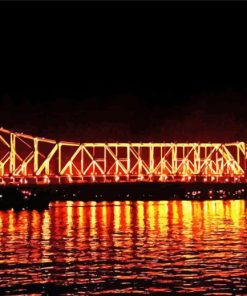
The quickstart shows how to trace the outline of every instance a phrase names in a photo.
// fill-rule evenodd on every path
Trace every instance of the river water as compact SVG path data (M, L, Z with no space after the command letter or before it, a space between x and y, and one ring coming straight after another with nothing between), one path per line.
M0 295L121 295L125 294L138 295L208 295L247 295L247 201L242 200L228 201L169 201L77 202L52 202L48 211L0 211Z

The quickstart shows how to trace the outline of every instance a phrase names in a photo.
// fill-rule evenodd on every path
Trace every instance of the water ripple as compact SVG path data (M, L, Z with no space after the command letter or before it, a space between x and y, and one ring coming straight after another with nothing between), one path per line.
M0 211L0 294L19 295L27 294L70 295L185 295L247 295L247 246L246 201L238 200L234 201L206 201L202 202L190 201L106 202L52 202L50 209L43 212L31 211L14 212L10 211Z

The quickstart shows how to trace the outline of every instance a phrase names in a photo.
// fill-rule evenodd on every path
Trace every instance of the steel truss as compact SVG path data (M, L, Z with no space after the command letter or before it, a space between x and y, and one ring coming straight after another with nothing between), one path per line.
M10 131L0 127L0 183L37 183L96 182L107 182L162 181L212 181L239 182L245 180L246 166L246 146L245 142L223 143L77 143L47 139Z

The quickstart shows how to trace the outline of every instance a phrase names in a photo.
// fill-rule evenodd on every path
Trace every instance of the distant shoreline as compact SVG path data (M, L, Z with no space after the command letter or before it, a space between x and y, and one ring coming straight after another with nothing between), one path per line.
M12 185L6 186L0 186L0 191L4 191L10 188L14 188L20 191L29 190L32 194L37 193L42 192L42 196L46 193L50 201L68 200L95 201L108 201L131 200L198 200L214 200L247 199L247 183L219 183L199 182L195 183L191 182L181 182L177 183L171 182L167 182L163 183L159 182L140 182L136 183L130 182L132 183L88 183L66 184L25 185L19 186Z

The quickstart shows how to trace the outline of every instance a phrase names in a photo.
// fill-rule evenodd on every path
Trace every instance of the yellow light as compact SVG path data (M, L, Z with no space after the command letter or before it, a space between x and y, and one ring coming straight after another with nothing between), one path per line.
M139 175L138 179L141 181L143 181L144 177L143 175Z

